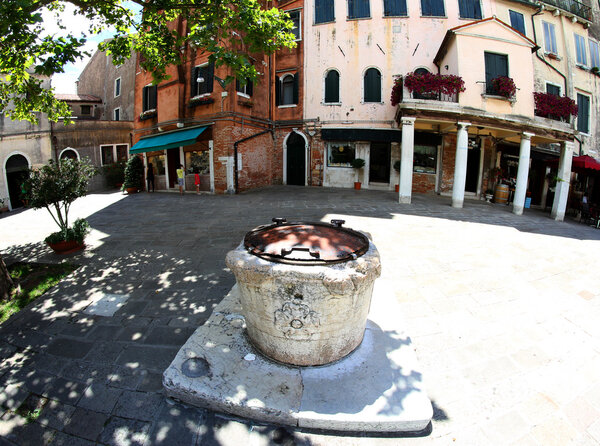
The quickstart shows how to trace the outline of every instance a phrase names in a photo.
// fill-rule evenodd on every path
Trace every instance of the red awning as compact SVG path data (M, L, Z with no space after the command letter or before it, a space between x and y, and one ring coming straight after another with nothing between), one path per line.
M583 155L581 156L573 157L571 170L574 171L591 170L595 170L600 171L600 163L593 158L587 155ZM556 166L560 163L558 158L547 163L552 166Z

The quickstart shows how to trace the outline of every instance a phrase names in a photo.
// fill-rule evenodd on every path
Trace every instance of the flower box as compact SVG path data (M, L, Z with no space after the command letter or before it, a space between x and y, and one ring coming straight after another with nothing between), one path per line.
M401 92L403 84L415 98L426 99L440 100L442 95L453 96L465 90L465 85L463 80L460 76L454 75L447 75L428 73L413 73L408 74L403 78L397 79L392 90L392 96L391 101L393 106L401 101L402 96Z
M491 81L491 89L488 85L488 89L487 94L503 96L504 97L510 99L514 98L517 88L512 78L505 76L498 76Z
M535 115L538 116L555 120L569 122L571 116L577 116L578 108L574 100L565 96L561 97L553 94L538 92L534 92L535 111Z
M150 119L157 116L157 112L156 109L150 109L152 110L147 110L141 113L140 116L140 121Z

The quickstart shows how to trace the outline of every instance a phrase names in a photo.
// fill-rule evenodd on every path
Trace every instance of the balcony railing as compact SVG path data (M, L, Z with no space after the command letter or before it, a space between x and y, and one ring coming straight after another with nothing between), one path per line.
M422 93L412 92L414 93L410 93L412 99L419 99L432 100L444 102L453 102L458 103L458 93L450 95L438 92Z
M554 6L563 10L571 13L575 15L588 21L592 21L592 9L588 6L582 3L575 0L543 0L543 3Z

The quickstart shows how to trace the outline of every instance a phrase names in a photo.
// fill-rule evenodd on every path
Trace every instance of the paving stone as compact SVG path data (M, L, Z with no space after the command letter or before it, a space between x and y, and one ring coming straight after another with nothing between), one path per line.
M154 416L164 399L165 398L161 394L132 391L124 391L119 398L115 408L113 414L117 416L147 421L153 420Z
M185 445L206 444L200 438L201 428L203 428L206 417L206 413L201 409L184 406L180 404L165 401L161 405L152 431L150 435L151 444L157 446L161 445L168 446L174 444L183 446Z
M50 355L42 353L36 355L32 358L32 362L28 366L37 370L41 370L53 374L60 374L61 370L67 366L70 362L69 360L63 358Z
M143 378L137 388L138 391L149 392L161 392L163 388L162 381L162 373L148 372L149 373L142 374Z
M135 420L116 417L111 417L101 434L99 440L101 443L111 446L144 446L149 444L149 434L151 424L146 422ZM180 445L181 443L177 440L174 444Z
M75 406L64 404L58 401L53 400L49 400L42 410L36 421L42 425L56 430L61 431L69 421L72 415L75 410Z
M144 369L162 371L168 367L178 350L178 347L160 347L138 346L130 346L117 358L117 363L124 366L136 367Z
M93 346L92 342L62 338L58 338L50 343L46 351L50 354L69 358L80 359L86 356L92 347Z
M98 325L93 328L89 333L87 337L89 340L98 341L109 341L114 340L117 338L120 331L119 327L117 327L110 325Z
M139 326L131 325L133 326L128 326L122 329L119 335L116 339L119 341L128 342L141 342L142 339L147 331L147 326Z
M62 432L56 432L50 444L52 446L93 446L97 443L82 438L71 435L66 434Z
M76 380L88 383L95 382L105 383L110 377L113 368L110 364L105 364L88 361L71 361L63 370L61 376L68 379Z
M50 443L55 434L54 430L45 428L37 423L27 423L16 426L6 437L20 446L37 446Z
M9 384L9 385L0 390L0 406L9 409L15 409L20 406L30 393L26 386L21 384L19 385L13 384Z
M143 310L147 307L148 303L147 301L134 300L128 302L118 309L115 315L120 316L135 315L142 314Z
M98 412L110 414L114 407L122 392L122 390L110 387L100 383L94 383L87 387L77 405L80 407Z
M161 345L170 345L179 346L183 345L195 330L195 327L190 327L186 328L182 327L154 327L146 336L144 339L144 344Z
M84 383L79 381L67 379L60 377L55 377L45 388L42 394L48 398L58 400L64 403L75 404L79 401L87 385Z
M108 343L104 342L98 342L100 343L95 343L88 353L85 357L86 361L91 361L95 363L111 364L115 362L119 355L121 354L125 347L122 343L118 343L112 342Z
M139 369L131 369L127 367L118 366L114 366L111 371L108 382L108 386L124 389L135 390L140 384L145 375L146 371Z
M103 429L109 415L82 408L77 408L72 415L69 423L65 426L64 431L66 433L89 440L95 441Z

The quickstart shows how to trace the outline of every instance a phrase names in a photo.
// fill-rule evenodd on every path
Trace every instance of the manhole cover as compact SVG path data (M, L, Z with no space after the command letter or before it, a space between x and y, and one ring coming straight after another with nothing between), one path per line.
M193 378L205 376L211 376L210 369L210 365L206 359L201 357L191 358L185 361L182 366L182 372L188 377Z

